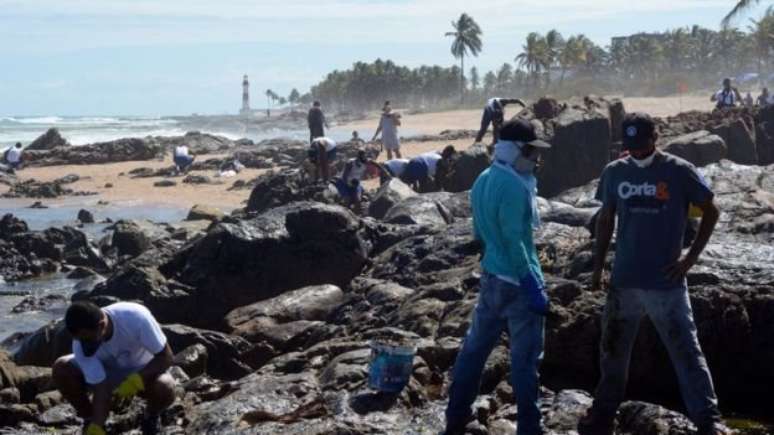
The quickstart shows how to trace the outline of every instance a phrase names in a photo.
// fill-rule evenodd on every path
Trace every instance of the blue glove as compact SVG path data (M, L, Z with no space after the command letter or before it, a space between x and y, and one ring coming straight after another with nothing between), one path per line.
M549 305L549 301L543 285L531 270L520 280L520 287L526 291L528 299L528 306L529 310L541 315L545 315L548 313Z

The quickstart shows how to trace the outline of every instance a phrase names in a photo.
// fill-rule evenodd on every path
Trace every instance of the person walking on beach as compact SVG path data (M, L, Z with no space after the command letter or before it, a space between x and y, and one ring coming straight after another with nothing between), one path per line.
M173 160L176 166L178 173L186 173L192 164L195 159L195 156L191 156L187 145L182 144L176 146L174 150Z
M332 139L325 137L318 137L313 140L309 152L309 157L311 162L314 166L314 181L318 181L322 176L322 180L326 182L330 179L330 164L336 159L337 151L337 143Z
M533 237L533 228L539 224L534 171L539 161L541 150L551 146L538 140L532 124L525 120L517 119L505 123L502 127L500 140L495 146L493 163L476 180L470 193L474 235L483 245L482 267L478 299L468 331L454 365L447 409L445 435L464 434L466 425L471 418L471 409L479 390L481 375L487 359L505 329L510 334L511 382L517 406L517 435L541 435L541 414L538 407L539 389L539 365L543 357L544 326L549 307L543 276Z
M10 169L14 171L18 170L21 166L22 162L22 151L23 153L22 144L18 141L15 145L7 150L5 155L5 159Z
M762 108L767 106L771 104L772 103L772 99L770 95L767 87L762 88L762 93L758 96L757 101L757 105Z
M393 153L397 159L403 158L400 151L400 142L398 134L398 128L401 124L401 115L392 111L390 101L386 101L383 107L379 125L371 141L375 141L381 132L382 138L382 148L386 150L388 160L393 158Z
M654 121L646 113L626 114L622 126L624 148L630 151L630 156L609 163L601 175L596 197L602 204L597 222L592 290L600 290L605 260L617 218L618 224L615 258L603 316L600 355L601 376L595 392L593 405L577 427L581 435L613 434L616 411L624 398L631 354L642 316L648 315L667 349L679 381L679 386L690 418L698 428L698 435L714 435L726 433L720 422L720 415L709 369L699 344L685 275L694 266L712 234L719 215L710 187L693 165L677 157L657 150L656 143L658 137ZM698 233L687 255L681 257L685 230L691 203L699 208L702 215Z
M324 137L325 135L324 129L329 127L321 108L321 103L318 101L314 101L311 109L309 110L307 119L310 133L310 143L319 137Z
M512 104L518 104L525 108L527 106L519 99L510 99L495 97L497 98L490 98L485 105L482 116L480 129L475 139L475 143L480 143L482 140L488 129L490 124L492 125L493 135L493 144L497 142L499 138L499 131L503 123L505 106Z
M726 77L723 81L723 88L711 96L710 100L716 103L716 109L734 108L742 101L742 97L737 88L732 86L731 79Z
M84 435L105 435L105 425L113 400L126 402L137 396L145 398L147 405L141 427L143 435L157 434L160 429L160 413L175 401L175 381L166 371L172 365L173 355L167 340L158 323L147 308L136 303L120 302L101 308L89 302L75 302L66 311L64 322L69 333L73 336L72 353L57 359L52 368L53 383L61 393L63 398L75 408L77 415L84 420Z

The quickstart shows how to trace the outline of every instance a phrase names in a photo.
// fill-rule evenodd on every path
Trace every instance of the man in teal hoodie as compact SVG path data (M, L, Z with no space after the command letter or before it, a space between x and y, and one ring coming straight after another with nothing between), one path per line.
M495 149L493 165L483 172L476 181L471 192L471 200L475 237L482 242L484 249L480 289L471 324L453 369L449 403L446 412L446 435L462 434L471 416L471 407L478 393L481 376L486 360L506 327L510 335L511 381L518 409L517 435L532 435L541 434L540 412L537 405L539 386L538 366L542 359L545 315L548 311L548 300L532 233L533 229L539 225L534 171L539 162L540 152L551 145L537 139L533 125L526 120L516 119L503 124Z

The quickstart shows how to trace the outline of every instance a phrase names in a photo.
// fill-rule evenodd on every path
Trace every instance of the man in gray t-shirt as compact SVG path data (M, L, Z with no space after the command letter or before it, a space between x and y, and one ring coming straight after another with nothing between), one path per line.
M618 225L614 264L602 324L603 330L600 349L601 378L597 387L593 406L578 425L579 434L612 434L617 408L624 398L629 362L641 318L648 315L668 350L679 381L679 385L689 416L699 429L698 435L714 435L726 433L727 429L722 425L710 372L698 341L685 276L698 259L709 239L718 220L719 212L713 201L713 194L705 180L690 163L656 149L657 134L653 120L645 113L626 114L623 124L623 143L630 155L606 165L601 177L596 198L603 202L597 219L594 270L592 278L592 290L599 290L606 256L617 219ZM689 252L682 256L683 239L690 203L701 209L703 216L698 234Z

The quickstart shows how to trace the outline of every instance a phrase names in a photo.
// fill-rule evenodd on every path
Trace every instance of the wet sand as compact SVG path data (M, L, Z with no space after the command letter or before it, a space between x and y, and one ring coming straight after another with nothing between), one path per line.
M127 162L99 165L78 165L23 169L18 175L23 179L34 178L41 181L49 181L73 173L84 179L69 186L73 190L98 192L98 196L78 198L69 197L41 201L45 204L70 203L82 201L85 206L101 200L115 204L143 202L149 204L162 204L188 208L201 203L217 207L226 211L243 206L250 194L250 190L228 191L236 180L251 180L266 170L246 169L235 177L221 179L215 178L215 171L192 171L191 174L204 175L221 184L192 185L182 183L182 177L173 178L178 184L172 187L153 187L154 183L163 179L159 177L131 179L128 175L118 176L122 172L126 174L133 169L141 167L160 168L172 166L171 157L162 160ZM481 110L457 110L435 113L403 114L403 126L418 134L435 135L446 129L465 129L474 130L479 127ZM624 98L626 111L644 111L657 116L666 116L689 110L712 110L712 104L706 95L692 95L683 97L651 98ZM464 149L472 145L473 139L467 140L418 142L402 141L403 156L409 158L428 151L439 151L451 143L458 149ZM370 140L376 127L377 113L373 113L369 119L346 124L347 128L359 131L363 139ZM511 108L505 115L517 114L518 108ZM31 205L36 199L17 200ZM371 181L365 185L370 188L376 186L376 181ZM382 162L386 157L383 152L378 158ZM7 190L7 186L0 186L0 193ZM203 160L214 156L199 156L198 159ZM112 188L105 188L106 183L112 183ZM489 136L484 141L489 142Z

